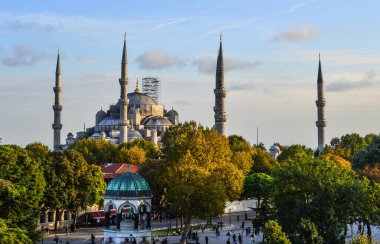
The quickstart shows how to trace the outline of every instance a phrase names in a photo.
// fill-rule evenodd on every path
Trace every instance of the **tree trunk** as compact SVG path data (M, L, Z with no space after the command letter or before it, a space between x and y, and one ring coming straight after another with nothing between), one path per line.
M367 235L370 240L372 240L371 233L371 227L368 221L367 223Z
M186 238L188 231L189 233L191 221L191 217L185 217L185 221L184 222L185 226L183 230L182 231L181 239L180 240L180 244L186 244Z
M57 230L57 226L59 214L60 213L59 208L56 208L56 211L54 225L54 230Z
M206 221L207 225L212 225L212 218L211 217L207 217L207 223Z

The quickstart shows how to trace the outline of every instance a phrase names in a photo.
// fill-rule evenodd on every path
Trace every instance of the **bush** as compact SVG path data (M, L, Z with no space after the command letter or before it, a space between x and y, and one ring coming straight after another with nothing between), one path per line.
M272 244L289 244L291 243L287 238L285 234L282 230L282 228L276 221L270 220L265 224L264 232L265 242L265 243Z

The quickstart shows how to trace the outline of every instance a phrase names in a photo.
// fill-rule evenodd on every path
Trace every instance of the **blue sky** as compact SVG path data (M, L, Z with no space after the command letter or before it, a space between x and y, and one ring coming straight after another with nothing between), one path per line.
M106 108L117 101L119 92L118 81L124 32L127 33L130 84L129 91L133 91L136 79L145 76L159 76L162 81L162 103L168 108L174 107L179 112L181 121L194 120L206 126L213 126L215 64L220 33L223 33L223 46L225 58L225 85L227 89L227 134L240 134L252 143L256 142L256 126L260 127L259 140L268 146L275 142L286 144L300 143L315 148L317 144L317 130L315 123L317 112L315 105L318 53L321 53L326 92L327 140L348 133L379 133L380 125L380 88L379 69L380 61L379 28L380 18L378 1L329 1L325 0L273 1L234 0L226 1L171 1L0 1L0 137L3 143L24 145L38 140L51 147L53 114L52 108L55 65L58 45L60 47L63 85L62 143L68 132L76 132L82 129L85 122L88 127L94 124L95 114L101 107Z

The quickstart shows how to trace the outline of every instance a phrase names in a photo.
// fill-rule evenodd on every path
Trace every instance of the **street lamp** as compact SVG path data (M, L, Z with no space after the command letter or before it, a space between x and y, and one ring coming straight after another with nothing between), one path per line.
M229 209L229 223L230 227L232 223L231 224L232 220L231 217L232 219L231 213L231 209Z

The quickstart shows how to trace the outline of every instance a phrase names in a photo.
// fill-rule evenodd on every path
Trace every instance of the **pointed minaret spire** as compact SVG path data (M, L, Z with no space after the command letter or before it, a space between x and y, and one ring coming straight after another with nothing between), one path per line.
M128 121L127 117L128 101L127 95L128 77L128 72L127 74L128 68L127 56L126 41L126 34L125 32L124 38L124 42L122 58L121 67L121 76L119 80L120 85L121 89L119 102L120 106L120 120L119 127L120 133L119 142L120 144L124 143L128 141Z
M214 128L216 129L218 133L225 136L226 134L225 130L225 126L227 118L225 110L225 104L226 90L224 87L224 64L223 60L222 37L222 33L220 36L220 44L218 56L217 60L216 75L216 88L214 89L215 99L215 108L214 106L215 117L214 115L215 123Z
M317 95L317 99L316 104L318 112L317 113L318 117L318 121L316 121L316 125L318 129L318 151L321 153L325 145L325 130L326 124L325 113L324 108L326 104L326 101L324 97L324 84L321 65L320 54L319 55L319 65L318 69L317 88L318 90Z
M53 146L53 150L57 150L61 149L61 142L60 138L62 126L61 121L61 113L62 109L61 100L62 87L61 80L60 56L59 51L59 47L58 49L57 60L55 76L55 86L53 90L55 94L55 101L53 106L54 116L54 122L52 125L53 131L54 129Z

